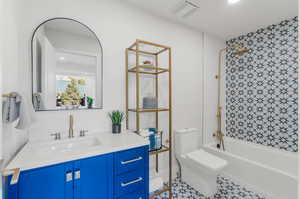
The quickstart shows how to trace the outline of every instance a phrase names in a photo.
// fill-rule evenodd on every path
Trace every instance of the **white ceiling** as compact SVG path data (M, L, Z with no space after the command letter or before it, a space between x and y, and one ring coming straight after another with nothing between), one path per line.
M226 0L190 0L198 4L200 8L192 15L183 19L177 16L173 11L174 9L182 0L126 0L132 5L151 13L188 26L196 29L200 31L204 31L215 35L223 39L229 39L258 29L298 15L298 0L242 0L234 5L229 5Z

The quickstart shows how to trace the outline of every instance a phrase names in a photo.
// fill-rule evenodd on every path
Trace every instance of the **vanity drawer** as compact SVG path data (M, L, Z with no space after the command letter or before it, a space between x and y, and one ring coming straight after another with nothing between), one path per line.
M145 196L145 191L141 190L141 191L136 192L128 194L129 195L122 196L117 199L147 199Z
M117 153L115 157L115 168L116 174L120 174L128 172L134 170L144 168L145 162L146 153L148 152L147 147L140 147L138 148L132 149L120 152Z
M116 177L115 184L115 197L119 197L137 191L145 191L145 171L142 169L139 170L123 174Z

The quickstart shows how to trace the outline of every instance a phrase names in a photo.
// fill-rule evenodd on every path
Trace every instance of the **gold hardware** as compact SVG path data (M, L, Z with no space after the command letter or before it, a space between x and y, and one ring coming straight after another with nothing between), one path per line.
M10 184L13 185L18 183L20 172L20 168L14 168L16 169L4 170L2 174L5 176L12 175L12 176Z
M154 193L149 196L149 198L154 198L159 195L165 192L169 191L170 193L171 189L167 184L164 184L164 188L161 190Z
M243 49L245 50L241 50L233 53L236 55L242 55L246 53L249 53L251 51L248 49Z
M168 46L163 45L145 41L137 39L130 47L125 49L125 58L126 86L126 116L130 111L135 113L135 121L136 131L140 131L140 121L141 119L140 114L146 112L154 112L155 116L155 125L156 129L159 129L159 112L164 111L168 112L169 118L168 125L169 129L168 130L169 134L167 143L168 143L168 148L157 151L157 153L149 153L155 155L155 167L157 172L159 167L159 162L158 153L167 151L169 155L169 174L168 178L169 184L166 188L162 189L160 193L169 191L169 198L172 198L171 188L172 182L172 49ZM142 74L147 74L154 75L154 92L156 99L159 99L159 76L162 72L168 75L168 107L147 110L140 108L140 94L141 88ZM129 72L134 74L135 78L135 107L129 109ZM141 56L145 55L145 54L153 57L153 66L140 66ZM159 66L160 56L164 55L168 56L168 60L166 68L160 68ZM135 57L135 64L132 68L129 63L129 54L133 54ZM127 116L126 121L126 128L129 129L129 120ZM150 198L155 197L157 193L150 195ZM144 48L149 46L152 48ZM149 70L143 70L141 69L151 69Z
M11 180L11 184L17 184L19 179L20 172L20 168L17 168L13 170L13 175Z
M2 97L6 97L11 98L16 97L16 95L11 93L6 93L8 94L2 94Z
M156 157L159 157L157 155L160 153L162 153L170 150L169 149L169 148L164 145L162 145L162 149L158 150L157 150L150 152L150 155L156 155Z
M214 133L213 136L216 137L223 137L226 136L222 133Z
M218 99L217 112L217 125L218 123L217 132L219 133L216 133L213 135L219 138L219 144L222 145L223 150L225 150L223 136L225 135L219 132L221 132L222 124L222 116L221 97L221 73L222 57L222 53L230 49L240 49L244 46L241 44L239 45L235 45L224 48L219 51L219 59L218 70L218 74L216 75L216 79L218 79L218 96L217 101ZM241 55L250 51L246 49L247 50L241 50L233 53L236 55Z

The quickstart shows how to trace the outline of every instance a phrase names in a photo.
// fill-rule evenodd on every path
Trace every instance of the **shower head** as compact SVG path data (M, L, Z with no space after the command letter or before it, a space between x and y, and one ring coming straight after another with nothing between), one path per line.
M233 53L236 55L240 55L238 56L245 54L245 53L249 53L251 51L248 49L241 49L243 50L239 50Z

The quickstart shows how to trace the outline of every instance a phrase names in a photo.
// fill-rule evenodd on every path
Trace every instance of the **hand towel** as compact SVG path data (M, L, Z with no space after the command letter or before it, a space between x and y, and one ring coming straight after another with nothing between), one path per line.
M9 121L9 98L5 97L4 96L2 103L2 119L3 123L8 123Z
M11 94L10 92L10 97L5 97L5 98L2 103L2 112L3 122L6 123L11 123L18 119L19 118L21 101L22 101L22 97L17 93L16 92L12 92Z
M31 103L29 103L29 101L25 95L22 95L22 100L20 105L19 120L17 126L14 128L21 129L27 129L31 126L35 119L34 118L34 112L33 107Z

